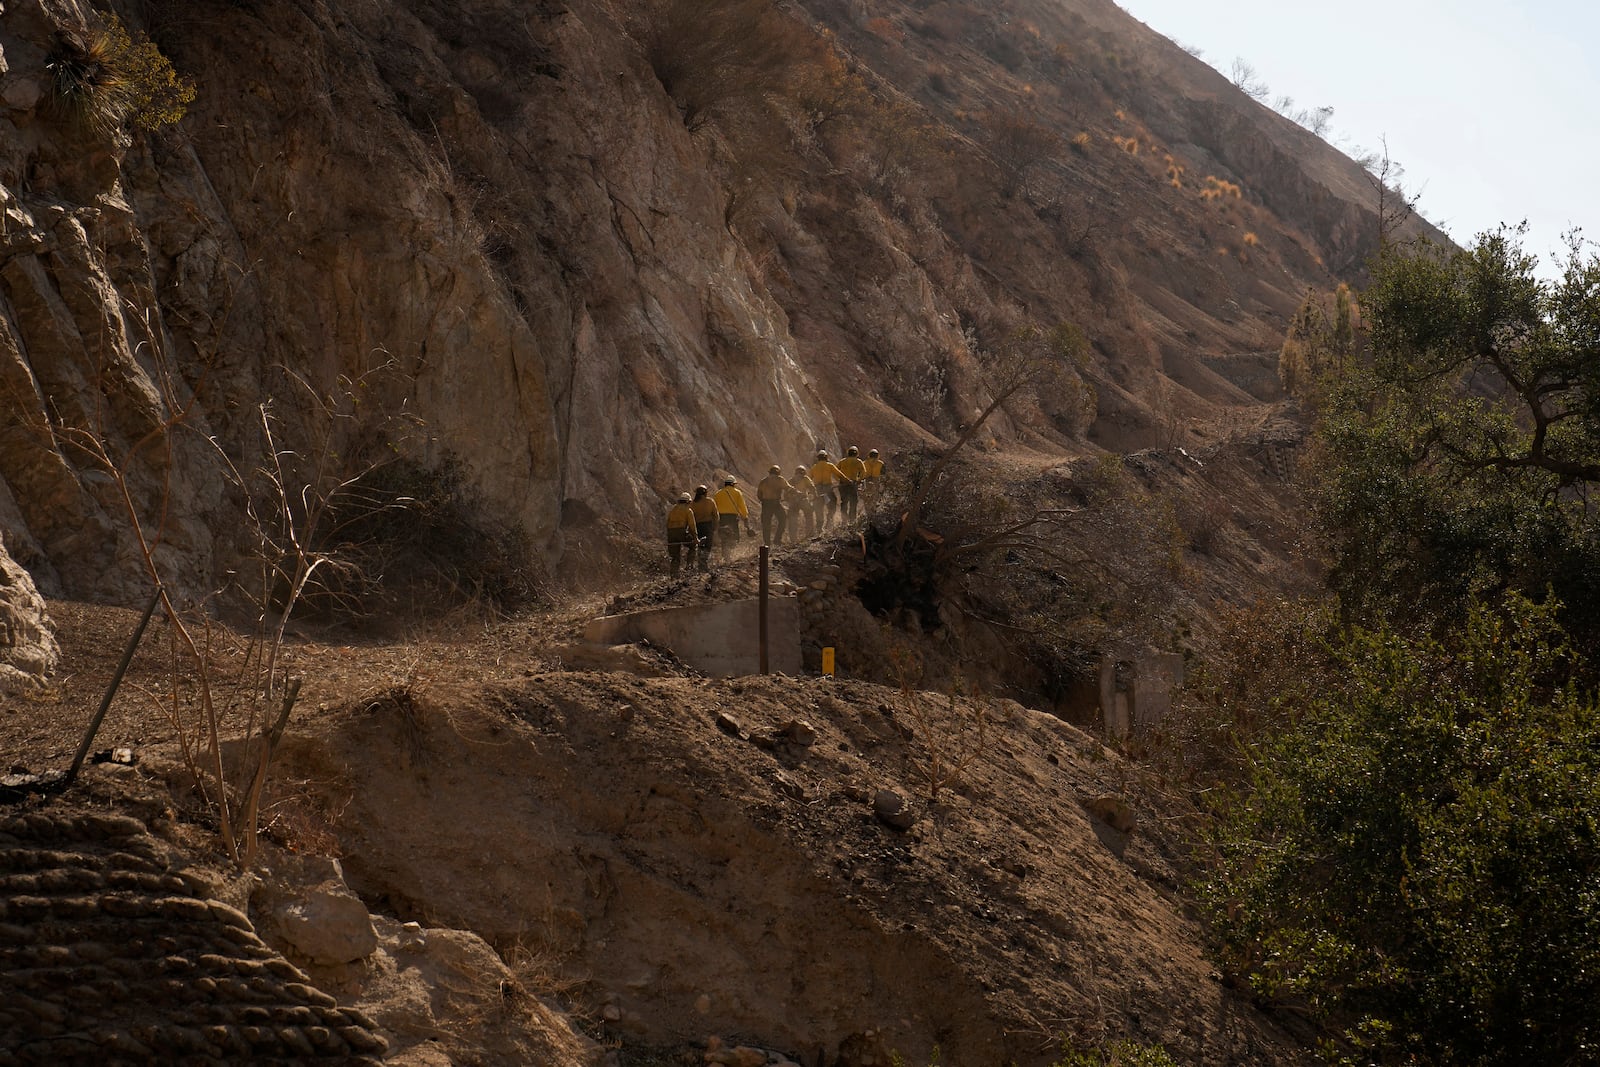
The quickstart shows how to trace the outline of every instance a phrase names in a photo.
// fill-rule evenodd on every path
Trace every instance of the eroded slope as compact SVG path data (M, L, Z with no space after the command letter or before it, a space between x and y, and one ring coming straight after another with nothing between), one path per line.
M718 1034L786 1051L803 1063L866 1063L870 1050L925 1057L937 1044L950 1063L1051 1063L1052 1034L1094 1041L1121 1034L1165 1045L1181 1063L1295 1063L1288 1037L1218 983L1177 893L1180 814L1134 783L1131 768L1081 731L1008 702L989 703L981 739L971 718L946 718L945 698L860 684L763 678L726 682L552 673L509 684L397 690L322 717L286 753L286 774L312 788L318 809L330 812L352 885L393 912L473 929L501 949L534 945L583 984L581 999L616 1006L612 1032L638 1043L668 1045ZM931 802L927 777L933 753L974 761ZM898 831L874 813L880 789L910 800L915 821ZM1122 804L1138 822L1127 834L1090 813L1118 821Z

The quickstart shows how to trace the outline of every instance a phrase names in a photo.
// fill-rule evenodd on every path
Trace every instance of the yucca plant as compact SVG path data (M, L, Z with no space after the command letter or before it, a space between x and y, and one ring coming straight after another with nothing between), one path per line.
M96 133L106 133L120 126L127 104L127 84L116 63L111 37L102 32L62 30L55 34L46 65L52 76L48 107L51 113L67 124Z

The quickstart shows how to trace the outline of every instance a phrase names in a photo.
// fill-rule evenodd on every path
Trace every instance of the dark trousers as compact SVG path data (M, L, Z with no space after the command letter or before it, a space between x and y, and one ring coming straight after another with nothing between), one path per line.
M818 532L824 531L832 524L837 504L835 492L832 486L818 487L817 498L813 515Z
M697 569L702 572L709 572L711 552L715 533L715 521L704 521L696 524Z
M804 538L808 538L813 534L815 502L802 495L794 498L787 508L786 528L792 541L798 541Z
M781 544L786 526L786 511L781 502L774 500L761 500L762 543L770 545Z
M858 510L858 483L851 481L844 481L839 484L840 511L842 519L847 522L852 522L856 519Z
M670 576L675 578L679 575L681 555L687 549L690 565L694 566L696 553L694 537L688 527L668 529L668 546L670 569Z
M719 554L724 561L730 559L735 545L741 538L740 523L740 517L736 514L721 514L719 518L716 539L719 550Z

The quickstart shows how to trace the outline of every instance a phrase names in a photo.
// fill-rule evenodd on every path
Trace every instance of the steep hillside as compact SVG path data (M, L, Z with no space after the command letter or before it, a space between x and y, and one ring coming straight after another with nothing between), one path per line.
M686 1062L884 1067L892 1061L1036 1065L1123 1037L1197 1064L1302 1062L1305 1036L1220 982L1181 890L1192 807L1084 731L1008 696L1087 721L1098 715L1097 656L1176 644L1212 603L1304 580L1288 461L1303 431L1280 395L1275 353L1303 292L1354 278L1377 235L1370 185L1357 166L1103 0L793 0L104 0L5 0L0 33L0 758L33 771L67 763L135 616L157 574L175 605L156 617L100 736L114 751L64 798L22 800L31 813L0 821L9 906L44 925L0 924L0 972L22 969L44 1009L0 1013L0 1052L143 1048L250 1057L333 1040L397 1063ZM563 644L604 598L507 618L497 609L532 588L601 590L638 603L724 598L753 581L749 559L690 583L628 577L657 567L661 504L681 488L855 443L885 450L896 474L949 447L1000 392L997 367L1044 337L1054 372L1015 394L954 465L979 491L945 493L989 520L1011 506L1051 512L1069 552L1035 574L1008 545L962 558L937 531L899 524L930 567L910 583L868 550L895 522L781 549L779 573L811 606L804 654L832 642L853 679L706 680L654 647L596 653L652 677L557 668ZM129 938L118 921L163 923L205 910L206 985L176 998L163 925ZM255 642L228 629L237 589L248 584L284 627ZM77 952L103 1002L82 1026L56 1001ZM219 871L215 836L255 828L256 800L269 844ZM279 708L287 724L273 772L252 742ZM926 658L928 686L881 686L903 655ZM405 641L339 629L353 603ZM454 637L423 640L418 628L467 603Z
M0 191L6 218L0 332L10 415L0 453L0 522L9 548L48 592L131 600L145 581L121 486L148 528L164 523L156 556L195 591L215 587L239 554L236 496L224 458L245 469L263 453L260 401L271 397L277 445L347 460L397 446L502 534L503 550L558 565L569 545L618 527L652 536L662 494L726 470L746 475L848 438L901 450L948 437L985 398L983 359L1019 323L1077 322L1093 344L1086 383L1011 409L998 436L1057 453L1214 433L1216 412L1271 394L1268 354L1305 285L1327 286L1356 270L1375 232L1369 188L1355 165L1106 3L799 5L780 27L748 35L733 16L707 14L698 35L741 47L776 32L796 59L758 93L702 84L718 67L672 67L685 0L655 4L268 0L140 0L116 6L129 28L147 31L198 92L177 126L138 131L125 111L96 124L63 104L62 71L94 72L108 14L68 0L20 0L0 13ZM359 382L368 418L331 423L320 398L339 397L341 377ZM421 429L400 436L372 412L416 416ZM105 457L75 447L64 427L104 444Z
M119 700L96 744L129 749L122 761L93 762L68 796L0 804L0 968L23 981L31 1001L60 1002L61 966L96 982L65 1027L50 1008L0 1014L0 1052L125 1047L129 1038L172 1048L246 1038L263 1057L299 1038L279 1027L250 1028L285 1002L233 991L269 966L301 1003L344 1012L387 1042L385 1061L402 1064L799 1064L805 1067L889 1067L893 1063L1039 1067L1057 1062L1065 1046L1100 1049L1122 1039L1166 1049L1178 1064L1289 1065L1308 1061L1294 1015L1265 1013L1220 979L1183 899L1190 806L1089 733L1006 700L966 700L819 677L709 680L657 660L655 678L554 667L563 626L545 618L390 646L297 638L283 650L286 666L305 677L304 706L284 740L263 805L268 843L249 872L220 863L203 801L166 717L145 700ZM43 769L68 759L90 697L106 682L117 640L135 621L129 611L59 602L66 667L58 692L0 716L0 758ZM193 928L204 972L219 982L174 993L148 915L184 915L175 887L240 933ZM114 822L123 843L116 863L74 857L67 824ZM161 687L166 670L160 622L134 662L129 686ZM148 858L143 883L121 877L133 852ZM106 881L86 903L83 868ZM10 916L49 917L32 934ZM721 1058L741 1046L783 1054ZM262 1062L223 1047L221 1062Z

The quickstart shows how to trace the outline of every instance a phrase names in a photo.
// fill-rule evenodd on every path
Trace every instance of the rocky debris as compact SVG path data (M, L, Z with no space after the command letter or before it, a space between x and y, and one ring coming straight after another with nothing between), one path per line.
M359 1005L378 1019L385 984L424 970L437 984L411 994L412 1030L387 1034L402 1052L423 1046L428 1025L476 1039L467 1022L481 1015L501 1026L500 981L533 990L562 989L611 1037L638 1051L705 1047L706 1034L722 1035L728 1045L784 1050L800 1064L928 1063L936 1041L947 1063L1045 1065L1060 1058L1021 1035L1045 1003L1059 1026L1091 1025L1163 1045L1180 1063L1298 1063L1273 1021L1209 980L1196 929L1171 889L1181 844L1169 818L1119 842L1084 810L1086 797L1125 794L1139 774L1062 720L998 700L987 748L931 811L911 747L880 708L900 707L905 695L873 684L780 678L656 679L549 672L432 689L404 730L350 705L284 738L280 772L317 790L335 821L346 877L360 895L482 937L510 962L513 978L496 978L492 958L465 976L422 963L377 921L381 948L367 961ZM803 719L818 733L802 764L726 736L715 725L720 711L756 737ZM913 801L917 820L906 833L886 828L873 809L878 788ZM430 754L425 774L394 774L398 752L420 746ZM478 1063L575 1063L560 1056L496 1057L481 1052ZM780 772L806 791L802 802L778 790ZM431 949L439 932L416 932Z
M885 825L900 832L910 829L916 822L916 815L912 807L903 795L891 789L879 789L874 795L873 804L874 815Z
M774 788L779 794L793 800L806 801L807 795L805 787L791 775L781 771L776 771L772 779Z
M576 1031L568 1019L544 1003L532 987L553 980L543 959L514 957L515 968L480 937L465 930L434 928L373 916L377 945L362 972L357 1000L388 1036L393 1053L385 1062L427 1067L469 1063L543 1064L579 1067L602 1062L602 1049Z
M261 941L247 916L226 904L198 896L137 819L55 808L0 819L0 968L7 992L0 999L0 1066L88 1061L278 1063L336 1060L345 1064L377 1064L387 1047L370 1018L312 986L304 973Z
M708 1038L703 1056L704 1063L721 1067L800 1067L786 1056L777 1052L747 1045L729 1046L721 1037L713 1036Z
M741 740L748 740L750 736L744 729L737 719L725 712L719 711L716 716L715 721L717 727L721 732Z
M1130 804L1123 798L1108 794L1103 794L1094 797L1087 801L1085 806L1095 818L1121 833L1132 833L1137 827L1137 818Z
M586 670L624 673L644 677L662 677L678 673L658 655L637 644L607 645L590 642L580 642L560 646L553 650L564 668L571 670Z
M356 963L367 958L377 948L377 937L365 904L346 888L336 859L308 856L307 861L327 866L327 876L309 885L303 879L290 883L275 879L265 883L253 897L257 907L294 955L321 966L334 966Z
M366 911L366 906L351 893L334 893L325 889L311 889L299 899L280 905L273 912L285 940L303 957L323 965L336 965L364 960L378 947L378 935L373 930L373 921Z
M817 731L807 722L800 720L788 720L770 730L753 733L749 738L753 744L764 750L776 753L787 759L796 761L804 758L817 741Z
M816 729L809 723L803 720L790 720L783 723L776 729L775 733L785 740L797 746L808 748L815 744L817 737Z

